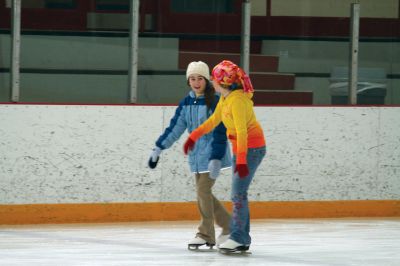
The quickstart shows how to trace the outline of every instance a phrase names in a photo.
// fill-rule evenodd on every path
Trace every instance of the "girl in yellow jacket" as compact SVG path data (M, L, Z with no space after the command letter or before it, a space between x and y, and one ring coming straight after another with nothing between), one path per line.
M231 198L233 205L233 209L230 232L230 238L219 246L221 250L229 252L248 250L251 243L251 238L249 234L250 228L250 221L247 194L248 189L257 169L266 153L266 146L263 131L257 120L254 112L252 98L254 89L248 76L240 67L230 61L224 60L213 68L212 75L212 79L215 90L222 95L221 96L213 115L195 130L190 135L184 145L184 150L185 154L192 150L197 140L203 135L208 133L222 121L227 130L227 135L232 144L233 154L232 163L233 169Z

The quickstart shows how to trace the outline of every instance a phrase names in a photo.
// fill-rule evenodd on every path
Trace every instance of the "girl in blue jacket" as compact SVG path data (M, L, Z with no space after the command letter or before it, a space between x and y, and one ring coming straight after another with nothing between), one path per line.
M189 249L198 247L202 245L213 246L217 243L217 246L229 238L229 233L230 215L224 207L212 193L212 188L219 173L220 169L231 167L231 158L229 148L227 143L226 130L222 123L213 131L201 137L196 143L195 147L189 154L189 165L191 170L195 175L198 208L201 216L201 221L196 236L188 244ZM209 67L203 62L199 61L189 63L186 73L187 82L191 89L188 95L180 102L170 123L156 142L149 160L149 168L155 168L162 151L172 146L186 130L190 133L210 117L214 110L219 100L219 96L215 95L215 91L210 82ZM214 222L222 228L222 231L216 242L215 235Z

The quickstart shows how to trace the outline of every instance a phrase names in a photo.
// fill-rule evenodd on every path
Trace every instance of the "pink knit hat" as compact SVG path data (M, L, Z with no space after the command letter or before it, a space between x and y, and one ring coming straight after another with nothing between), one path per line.
M244 92L252 93L254 90L252 84L248 75L238 66L232 62L228 60L224 60L213 68L212 73L212 78L222 85L230 86L230 88L234 84L241 84Z

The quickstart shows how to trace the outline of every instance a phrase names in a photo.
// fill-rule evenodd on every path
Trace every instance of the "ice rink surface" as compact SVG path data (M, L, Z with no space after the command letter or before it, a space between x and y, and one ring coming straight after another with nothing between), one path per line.
M273 266L306 265L314 266L321 265L348 266L352 265L369 266L400 266L400 218L378 218L374 219L281 219L253 220L251 224L252 243L249 255L224 255L215 250L191 251L187 250L187 241L195 236L197 221L124 223L110 224L87 224L0 226L0 266L19 265L36 265L51 266L74 265L219 265L227 266L236 265L269 265Z

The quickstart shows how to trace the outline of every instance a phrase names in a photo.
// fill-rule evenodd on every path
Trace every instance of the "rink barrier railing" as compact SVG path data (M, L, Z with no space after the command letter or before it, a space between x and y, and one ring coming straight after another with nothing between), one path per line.
M0 225L41 224L84 223L136 222L143 221L166 221L199 220L199 215L196 202L145 202L141 203L106 203L64 204L22 204L0 205ZM343 201L278 201L250 202L250 211L251 219L276 219L299 218L334 218L357 217L400 217L400 200L345 200ZM230 202L223 202L229 211L232 207Z

